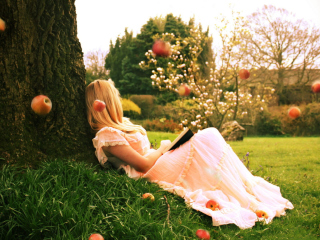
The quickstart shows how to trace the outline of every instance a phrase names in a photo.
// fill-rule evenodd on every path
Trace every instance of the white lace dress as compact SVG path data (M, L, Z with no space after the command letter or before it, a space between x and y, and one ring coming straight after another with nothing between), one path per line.
M244 229L254 226L256 221L264 221L269 224L274 217L278 217L285 214L285 209L293 209L293 205L281 195L280 188L266 181L262 178L251 174L231 148L225 141L217 129L213 128L208 128L197 133L186 143L175 150L166 153L158 159L154 166L145 174L136 171L132 168L123 164L119 167L124 169L130 178L135 178L144 177L150 181L156 183L165 190L176 194L184 198L186 203L196 210L200 211L209 216L212 217L213 225L217 226L225 224L236 224L239 228ZM146 136L139 133L131 134L127 134L113 128L106 127L100 130L96 135L93 142L99 162L103 165L108 160L101 147L106 146L120 144L126 144L131 146L143 156L154 150L150 148L150 143ZM215 200L220 206L220 210L212 210L206 207L206 203L210 200ZM267 213L267 218L258 218L256 214L256 210L261 210Z

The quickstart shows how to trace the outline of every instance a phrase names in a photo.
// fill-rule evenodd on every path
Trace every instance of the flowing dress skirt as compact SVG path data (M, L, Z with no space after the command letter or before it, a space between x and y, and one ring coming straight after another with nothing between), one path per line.
M265 221L269 224L275 216L285 215L285 209L293 209L293 205L286 199L282 197L279 187L272 184L257 176L253 176L223 138L217 129L213 128L207 128L194 135L191 140L181 146L177 149L166 153L158 159L156 163L143 177L160 185L163 189L176 194L184 198L187 204L194 209L202 212L207 215L212 217L213 225L217 226L231 223L236 224L239 228L244 229L254 226L256 221ZM215 200L220 206L220 210L213 210L206 208L206 204L209 199ZM256 210L261 210L267 213L267 219L258 218L256 214Z

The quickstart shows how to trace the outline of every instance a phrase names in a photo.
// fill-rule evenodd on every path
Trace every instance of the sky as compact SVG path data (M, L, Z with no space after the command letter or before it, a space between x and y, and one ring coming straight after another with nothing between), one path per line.
M297 18L306 20L320 28L320 0L305 0L301 1L287 0L192 0L164 0L160 1L148 0L115 0L111 1L105 0L76 0L75 3L77 16L78 36L84 54L93 51L97 51L108 52L110 41L115 42L116 38L123 35L125 28L134 33L134 36L139 33L142 26L151 18L158 16L164 17L171 12L176 17L180 16L183 21L187 23L193 16L196 23L201 23L204 30L209 26L209 33L214 36L213 28L215 21L215 17L221 14L227 16L230 12L230 4L233 6L234 10L239 11L245 16L250 14L262 8L263 5L273 5L279 8L284 8L295 14Z

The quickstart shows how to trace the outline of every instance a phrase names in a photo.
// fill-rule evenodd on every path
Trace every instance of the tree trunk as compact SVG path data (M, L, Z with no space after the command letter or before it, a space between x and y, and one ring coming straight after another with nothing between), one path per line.
M276 93L278 96L278 105L286 104L287 100L283 93L284 88L285 72L284 68L280 67L279 68L277 73L278 77L276 87Z
M238 77L237 75L235 76L236 80L236 107L235 105L233 120L236 120L237 116L239 101L239 86Z
M87 155L91 162L93 150L89 126L86 119L84 94L85 86L85 70L82 50L77 35L76 15L74 0L43 0L39 1L17 0L1 0L0 16L7 24L6 30L0 33L0 125L1 132L0 137L0 161L15 163L16 161L20 165L35 165L39 162L49 157L80 158ZM47 115L42 117L34 113L31 108L31 102L34 96L41 94L47 95L52 100L52 111Z

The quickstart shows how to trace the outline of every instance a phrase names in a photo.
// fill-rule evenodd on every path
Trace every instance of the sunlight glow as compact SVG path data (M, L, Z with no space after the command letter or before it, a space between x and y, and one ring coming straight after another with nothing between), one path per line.
M227 16L230 12L229 4L234 5L234 10L239 11L244 15L248 15L259 9L265 4L287 9L287 10L296 14L297 18L302 18L312 22L320 28L320 19L319 15L320 9L320 0L314 0L297 1L287 0L229 0L225 1L217 0L200 0L196 1L184 0L164 0L160 1L138 0L134 1L126 0L113 1L93 0L89 1L85 0L75 0L77 16L78 30L78 35L84 53L91 51L100 49L106 52L109 48L110 41L114 42L119 35L122 36L126 27L136 35L144 24L152 17L161 16L165 17L169 12L176 16L180 16L183 21L187 22L194 16L196 23L202 23L203 29L210 28L210 33L214 38L216 33L213 32L216 17L220 15Z

